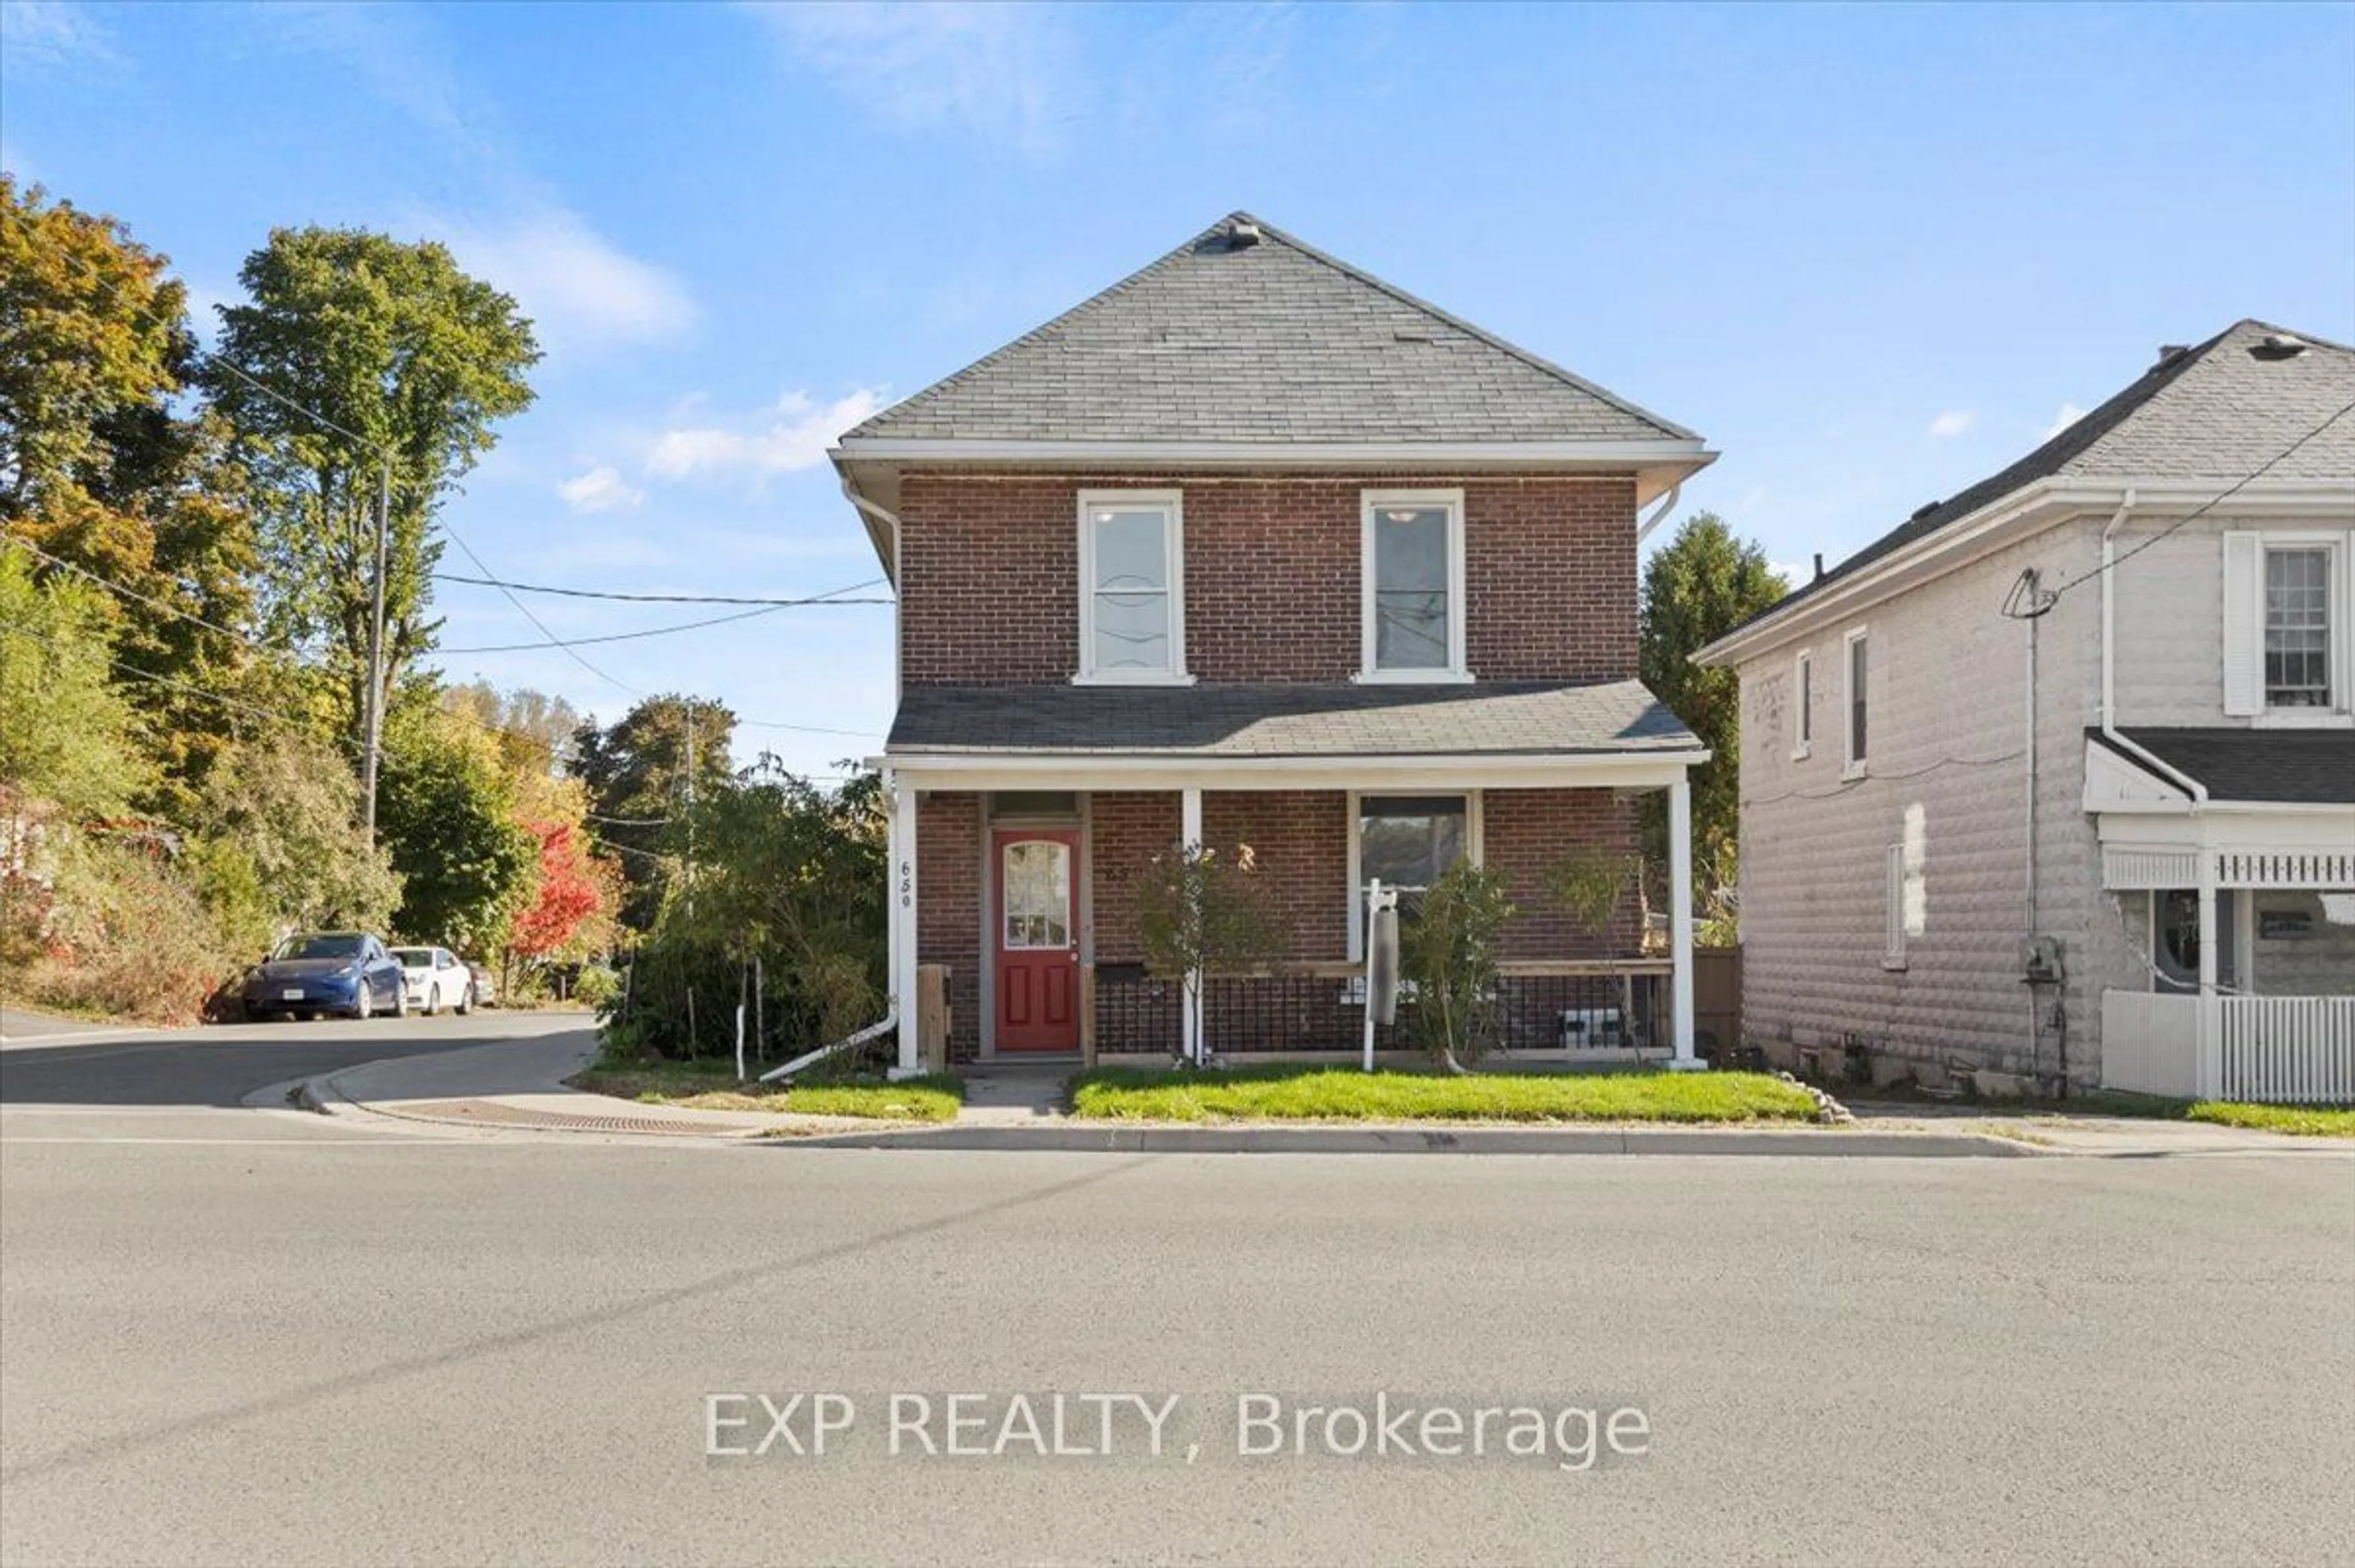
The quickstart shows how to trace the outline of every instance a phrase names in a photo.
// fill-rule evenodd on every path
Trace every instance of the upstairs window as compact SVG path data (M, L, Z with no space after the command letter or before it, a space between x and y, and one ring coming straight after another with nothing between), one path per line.
M1360 680L1421 681L1469 679L1465 656L1463 496L1461 490L1367 492L1362 498L1361 570L1363 589L1363 636Z
M1802 760L1810 755L1812 745L1812 656L1810 651L1803 650L1796 655L1794 674L1794 720L1793 760Z
M2331 674L2331 604L2332 551L2327 545L2265 549L2263 626L2264 699L2266 709L2329 708L2333 706Z
M1183 645L1182 509L1178 492L1084 492L1080 496L1081 647L1078 679L1107 683L1167 683L1187 681Z
M1845 726L1844 776L1860 776L1866 772L1868 755L1869 636L1864 627L1849 632L1844 641L1845 679Z

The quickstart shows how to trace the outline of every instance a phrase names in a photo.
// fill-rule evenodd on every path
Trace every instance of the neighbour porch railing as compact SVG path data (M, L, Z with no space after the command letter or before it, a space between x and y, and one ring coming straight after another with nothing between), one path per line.
M2103 995L2102 1076L2104 1087L2178 1098L2213 1097L2291 1104L2355 1104L2355 997L2224 996L2217 999L2218 1037L2203 1053L2198 996L2110 990Z
M1669 1050L1669 963L1666 959L1510 963L1502 966L1496 990L1498 1048L1604 1061ZM1351 964L1300 964L1251 976L1209 976L1204 986L1203 1029L1207 1049L1220 1056L1328 1051L1354 1053L1361 1049L1364 1003L1362 969ZM1095 1046L1100 1056L1167 1056L1178 1047L1184 991L1177 980L1149 976L1139 965L1101 964L1094 969ZM1381 1051L1415 1050L1412 997L1402 997L1397 1022L1376 1029L1376 1048Z

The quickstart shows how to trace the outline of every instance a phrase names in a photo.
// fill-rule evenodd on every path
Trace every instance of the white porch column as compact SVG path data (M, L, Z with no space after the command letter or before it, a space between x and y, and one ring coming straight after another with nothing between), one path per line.
M1184 1050L1188 1060L1199 1064L1203 1061L1203 1026L1199 1001L1204 975L1199 970L1188 976L1183 989L1181 1028ZM1181 846L1189 852L1199 848L1202 841L1202 792L1198 785L1181 789Z
M2218 962L2220 933L2218 921L2217 858L2215 850L2203 845L2198 849L2199 986L2195 1084L2200 1098L2218 1098L2222 1093L2222 1015Z
M1673 1056L1670 1067L1681 1071L1697 1070L1704 1065L1695 1055L1695 1008L1691 929L1692 925L1690 788L1688 777L1681 775L1669 786L1670 907L1672 968Z
M918 988L917 885L917 792L896 775L891 784L891 813L890 821L890 885L889 970L897 1024L897 1061L893 1077L922 1073Z

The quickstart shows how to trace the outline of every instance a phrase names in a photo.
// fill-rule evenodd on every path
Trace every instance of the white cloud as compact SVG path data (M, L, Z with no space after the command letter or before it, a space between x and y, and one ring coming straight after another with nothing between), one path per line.
M446 242L464 268L516 296L546 346L569 347L667 342L686 335L697 322L698 310L685 283L668 271L624 253L567 208L546 205L514 219L494 223L452 220L426 221L427 230Z
M56 65L77 61L118 68L125 63L109 30L87 6L66 0L10 0L0 7L0 46L14 65Z
M968 4L943 0L932 4L836 3L757 5L756 14L796 62L825 76L854 102L911 130L963 129L1035 156L1050 152L1062 142L1062 126L1082 117L1079 94L1090 79L1081 66L1073 10L1051 5Z
M2064 402L2056 413L2053 422L2044 431L2042 439L2049 441L2083 418L2087 411L2072 402Z
M635 507L644 499L643 492L629 485L614 466L601 464L556 485L558 495L578 512L593 513Z
M767 412L765 425L747 432L712 425L676 428L664 432L655 443L645 464L649 473L669 479L708 475L741 474L758 479L813 467L824 461L826 449L842 433L884 406L876 391L861 389L827 405L817 405L805 392L790 392Z
M1941 412L1931 423L1928 433L1936 438L1951 438L1959 436L1969 431L1975 424L1977 416L1974 411L1958 410Z

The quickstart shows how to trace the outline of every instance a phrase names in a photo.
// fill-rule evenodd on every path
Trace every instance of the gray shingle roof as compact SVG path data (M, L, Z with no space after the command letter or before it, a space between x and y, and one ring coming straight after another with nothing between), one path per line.
M843 438L1253 443L1696 442L1695 434L1263 223L1259 243L1238 247L1230 237L1235 224L1258 222L1239 212L1146 267L963 370L870 418Z
M2213 800L2280 803L2355 805L2355 730L2256 730L2245 728L2134 728L2122 729L2123 736L2201 784ZM2101 731L2089 728L2088 736L2099 741Z
M2266 465L2269 478L2345 478L2355 475L2355 413L2311 433L2355 399L2355 349L2294 333L2308 348L2294 357L2267 354L2264 340L2286 330L2246 319L2197 347L2163 359L2126 388L2009 466L1928 507L1759 614L1750 624L1773 616L1911 543L1928 537L2035 481L2056 476L2213 480L2221 489ZM2284 456L2285 448L2311 434L2302 446Z
M1068 684L978 687L918 687L906 688L886 748L890 753L941 752L1176 755L1246 758L1642 752L1699 750L1701 742L1638 681L1590 684L1484 683L1460 687L1392 687L1349 684L1209 685L1188 687L1085 687Z

